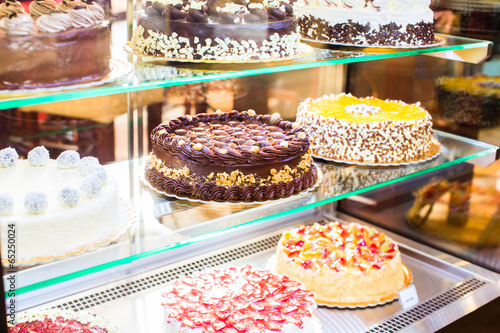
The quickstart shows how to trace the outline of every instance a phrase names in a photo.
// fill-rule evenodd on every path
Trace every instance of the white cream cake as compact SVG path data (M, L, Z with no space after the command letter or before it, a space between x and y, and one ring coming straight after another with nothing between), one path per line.
M21 263L44 261L72 254L76 254L97 243L104 242L113 234L120 230L120 203L116 181L112 177L108 177L105 171L96 158L88 157L81 159L76 151L64 151L57 160L50 159L48 151L43 147L37 147L30 152L26 160L17 160L17 154L13 148L7 148L0 151L0 221L3 262L8 255L7 240L13 237L15 243L17 260Z

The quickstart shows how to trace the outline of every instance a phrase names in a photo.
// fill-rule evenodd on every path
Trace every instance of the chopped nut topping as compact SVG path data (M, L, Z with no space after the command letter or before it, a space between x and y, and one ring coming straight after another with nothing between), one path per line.
M204 146L200 143L197 143L193 145L193 149L197 151L200 151L203 147Z
M248 114L251 118L252 117L256 116L256 112L252 109L250 109L248 110Z
M280 119L281 117L282 116L278 113L273 113L272 116L272 118L276 119Z
M281 147L288 148L288 142L286 141L281 141L280 144Z
M254 153L258 153L259 151L259 147L257 146L252 146L250 149L251 152Z
M217 111L216 109L216 114L219 116L221 116L225 113L221 110L219 108Z
M178 141L178 144L181 145L185 144L185 141L181 139L181 140Z
M300 126L301 125L297 122L293 122L292 125L292 129L294 129Z
M297 135L298 138L301 139L305 139L306 137L306 133L302 132L299 132Z
M227 149L222 148L222 149L219 150L220 154L227 154L228 153Z
M166 133L168 132L164 129L162 129L156 133L159 135L161 135Z

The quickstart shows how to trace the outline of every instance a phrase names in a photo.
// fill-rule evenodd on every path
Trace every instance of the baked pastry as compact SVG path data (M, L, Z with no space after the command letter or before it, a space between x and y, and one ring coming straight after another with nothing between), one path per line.
M477 126L494 126L500 123L500 112L498 112L500 105L500 77L492 77L481 75L473 77L441 77L436 80L436 89L438 104L443 118L448 121L453 121L462 124Z
M62 332L81 333L117 333L118 329L106 320L84 311L76 312L65 310L58 310L49 310L23 313L17 317L16 324L9 328L9 333L31 333L35 332L52 333Z
M275 269L276 273L288 275L290 279L304 283L305 287L314 292L316 302L321 304L341 306L359 306L370 305L394 299L399 291L407 286L409 278L402 263L398 246L388 237L372 228L362 226L355 223L343 225L338 222L334 222L323 225L316 223L311 226L301 226L283 233L277 247Z
M500 192L492 188L482 187L470 182L450 182L447 180L427 185L415 192L415 201L406 215L408 223L422 231L442 239L445 239L464 244L478 246L496 246L500 244Z
M117 237L123 226L120 220L120 204L116 182L112 177L108 177L105 170L94 157L85 157L81 159L76 151L65 151L56 160L50 159L49 152L41 146L30 151L26 160L19 160L17 152L12 148L6 148L0 151L0 225L3 262L7 261L7 246L9 237L9 230L15 229L16 260L22 264L41 262L83 252L84 250L108 243Z
M181 0L153 0L146 2L145 11L138 14L138 25L129 44L133 50L142 54L178 59L211 60L258 60L292 56L299 52L300 42L300 36L296 31L297 25L292 6L288 5L288 0L279 1L259 0L250 1L220 0L185 1Z
M298 193L315 185L319 173L311 160L308 137L303 129L281 119L279 114L269 115L258 115L252 110L240 112L236 111L225 113L219 110L212 114L201 114L194 116L182 116L162 124L155 128L151 134L153 148L146 166L145 179L152 187L169 195L208 201L255 202L284 198Z
M272 273L266 270L259 270L248 265L243 267L228 267L221 269L213 269L187 276L177 281L163 294L164 300L166 327L164 331L170 333L181 332L313 332L313 326L312 311L316 306L311 292L304 289L302 284L292 281L288 277Z
M311 40L331 43L372 46L392 46L403 47L424 45L433 43L435 39L434 35L433 12L429 8L430 0L299 0L295 5L295 9L298 19L298 25L302 37Z
M306 131L310 136L312 152L314 156L348 162L375 163L401 163L421 160L436 155L439 151L440 145L432 136L432 119L429 113L418 104L407 104L401 101L387 100L381 100L373 97L359 98L343 93L338 95L333 94L316 99L308 99L299 105L296 120Z
M97 4L87 4L70 0L66 0L57 7L55 1L47 0L37 0L30 4L30 15L23 13L12 13L0 20L0 59L6 60L0 62L0 89L8 89L15 90L19 89L42 88L88 82L101 79L111 72L110 63L111 56L110 41L110 30L108 22L104 20L104 9ZM57 12L58 9L66 12Z

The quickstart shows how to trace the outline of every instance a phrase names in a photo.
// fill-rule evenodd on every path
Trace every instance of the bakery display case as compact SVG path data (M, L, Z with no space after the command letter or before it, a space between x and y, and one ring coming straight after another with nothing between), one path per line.
M98 157L110 181L114 179L119 198L121 228L118 234L104 242L98 242L63 256L47 256L26 262L17 257L10 262L8 243L21 244L8 235L9 225L0 218L2 235L3 286L8 321L10 313L47 309L87 311L112 322L120 332L163 332L165 318L161 295L178 278L211 268L251 265L260 269L270 268L282 232L300 225L336 221L374 226L397 242L407 269L409 286L394 299L368 306L338 307L321 306L314 310L315 332L355 332L436 331L485 306L500 295L500 271L498 261L498 160L500 156L497 122L478 125L458 124L447 109L445 118L438 102L436 84L438 77L464 75L476 71L490 76L489 63L497 60L494 41L439 34L440 45L414 48L387 48L309 44L307 54L281 61L262 61L246 63L192 63L138 56L124 47L131 38L143 5L141 1L129 0L125 21L120 13L110 18L112 78L98 84L0 91L0 150L11 146L26 160L35 147L45 145L54 161L65 151L76 150L82 156ZM285 198L274 198L261 202L220 203L178 198L160 193L145 184L145 166L153 147L150 135L157 126L175 118L192 119L206 112L215 116L233 110L267 114L271 120L277 112L284 121L294 122L298 104L306 99L341 92L421 103L431 113L434 123L433 139L441 145L440 153L423 161L385 166L338 163L314 158L318 181L308 189ZM65 229L58 227L48 231L60 249L79 237L69 221ZM0 177L0 193L10 183Z

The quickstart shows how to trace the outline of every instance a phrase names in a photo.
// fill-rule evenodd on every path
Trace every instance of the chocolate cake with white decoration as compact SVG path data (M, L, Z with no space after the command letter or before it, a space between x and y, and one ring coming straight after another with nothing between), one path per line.
M297 32L297 25L292 6L285 0L204 0L200 1L174 0L152 0L146 2L144 11L138 14L138 25L129 44L132 49L141 54L177 59L200 60L221 60L232 61L269 59L293 56L299 52L300 36Z
M318 172L311 159L308 136L303 129L290 122L282 120L279 114L269 115L258 115L252 110L242 112L236 111L225 113L220 110L212 114L201 114L194 116L184 116L171 120L160 125L151 132L153 147L145 172L145 180L154 188L169 195L206 201L231 202L258 202L288 197L314 186L318 177Z
M298 23L302 37L310 40L341 44L368 46L392 46L401 47L420 46L434 43L434 34L433 13L430 7L430 0L299 0L294 7L298 19Z

